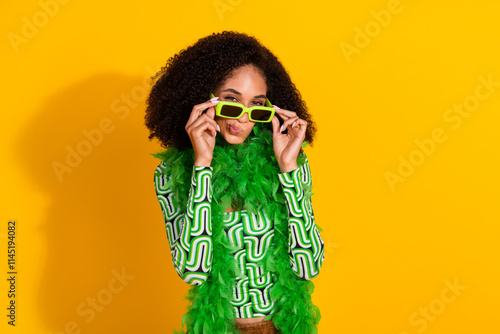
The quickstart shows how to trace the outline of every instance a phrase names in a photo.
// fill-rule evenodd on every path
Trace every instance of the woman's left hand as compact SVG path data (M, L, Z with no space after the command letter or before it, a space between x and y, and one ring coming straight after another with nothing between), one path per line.
M297 158L304 140L307 127L307 121L299 118L295 112L283 109L274 108L284 122L280 130L278 117L274 116L272 120L273 132L273 143L275 155L282 173L291 171L298 168L297 163ZM286 134L281 133L286 130L288 130Z

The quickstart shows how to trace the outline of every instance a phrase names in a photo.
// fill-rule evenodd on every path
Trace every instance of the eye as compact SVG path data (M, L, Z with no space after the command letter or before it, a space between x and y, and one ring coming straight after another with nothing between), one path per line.
M223 99L235 102L237 102L237 98L232 96L227 96Z
M264 104L262 102L258 101L254 101L253 104L260 106L263 106Z

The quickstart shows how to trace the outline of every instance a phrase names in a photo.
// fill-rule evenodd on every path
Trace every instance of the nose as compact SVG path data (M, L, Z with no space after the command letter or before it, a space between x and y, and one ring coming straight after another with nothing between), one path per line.
M249 121L249 117L248 113L245 113L237 120L241 123L245 123Z

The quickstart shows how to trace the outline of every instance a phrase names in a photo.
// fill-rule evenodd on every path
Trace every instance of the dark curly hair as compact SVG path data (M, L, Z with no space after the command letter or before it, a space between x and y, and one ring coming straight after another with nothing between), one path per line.
M190 140L185 128L191 112L194 105L207 101L210 93L225 82L233 70L249 64L253 65L263 74L267 87L266 95L273 104L288 110L295 111L299 117L308 122L305 140L312 144L315 133L316 127L298 90L292 82L288 73L276 57L254 37L246 34L229 31L224 31L201 38L194 44L168 59L167 64L151 78L153 86L146 102L145 124L150 131L149 140L156 137L165 148L172 146L182 150L192 147ZM271 123L267 125L272 128Z

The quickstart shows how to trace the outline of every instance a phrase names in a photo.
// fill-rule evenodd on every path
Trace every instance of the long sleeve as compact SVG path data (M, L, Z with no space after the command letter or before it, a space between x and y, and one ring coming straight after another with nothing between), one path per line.
M180 277L188 284L199 285L206 281L211 268L213 246L212 241L211 218L211 203L212 191L211 187L212 175L212 168L194 166L192 175L190 191L185 209L174 205L172 190L167 185L167 176L163 174L155 176L154 180L157 197L161 207L164 218L166 231L174 267ZM159 165L156 171L161 172Z
M299 277L305 280L309 280L318 275L324 259L324 244L316 225L310 196L305 196L304 185L311 186L311 177L309 165L307 160L301 167L289 172L279 174L279 178L283 188L289 214L289 253L292 269Z

